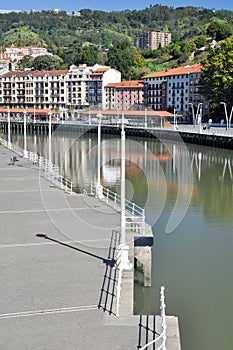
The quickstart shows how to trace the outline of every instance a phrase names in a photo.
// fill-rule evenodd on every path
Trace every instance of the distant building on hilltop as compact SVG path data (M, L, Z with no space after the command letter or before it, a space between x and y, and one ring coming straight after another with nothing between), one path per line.
M171 41L171 34L167 32L161 31L153 31L151 32L146 32L141 35L134 37L132 41L132 45L141 49L146 49L155 50L161 47L167 46Z

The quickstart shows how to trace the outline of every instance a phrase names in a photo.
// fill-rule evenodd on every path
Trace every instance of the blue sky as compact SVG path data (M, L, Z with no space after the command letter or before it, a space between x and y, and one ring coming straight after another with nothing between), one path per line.
M93 10L96 9L106 11L110 11L114 10L119 11L127 9L131 10L136 9L143 9L157 3L152 1L150 0L119 0L115 1L107 0L98 1L94 0L66 0L68 1L60 0L36 0L38 1L24 0L21 1L17 0L8 0L0 2L0 10L18 10L29 11L33 9L40 11L43 10L47 10L57 8L65 10L69 12L73 11L77 11L84 8ZM233 0L224 0L222 4L219 0L206 0L205 2L202 0L191 0L187 1L183 0L161 0L157 4L165 5L171 7L193 6L198 7L198 6L206 8L223 9L233 10Z

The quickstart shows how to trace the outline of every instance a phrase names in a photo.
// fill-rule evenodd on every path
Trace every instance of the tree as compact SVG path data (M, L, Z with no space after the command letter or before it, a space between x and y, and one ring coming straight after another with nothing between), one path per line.
M98 61L98 51L97 47L91 46L87 46L82 48L80 54L76 56L75 64L77 65L81 63L84 63L90 66L91 66L97 63Z
M23 57L17 64L17 68L20 70L24 70L28 68L32 68L34 59L30 56L27 55Z
M200 81L201 87L201 92L207 99L216 103L223 101L233 104L233 93L232 95L233 87L233 38L230 37L220 43L218 47L211 50L206 57L202 59L203 70L202 77Z
M197 48L198 49L202 48L202 47L206 46L207 42L207 40L206 36L202 35L198 36L197 39L196 37L194 41Z
M211 22L207 28L207 35L209 35L214 39L217 41L223 40L232 35L233 31L231 26L229 24L223 23L217 21L213 21L212 24Z
M55 55L54 56L46 55L42 55L36 57L33 62L33 69L36 70L50 70L59 69L63 62L63 60L59 57Z
M133 66L134 62L133 58L133 54L130 48L131 48L129 42L125 41L121 41L121 42L114 43L116 44L110 48L108 52L107 62L105 63L110 66L121 71L122 77L124 79L128 79L129 77L129 68Z

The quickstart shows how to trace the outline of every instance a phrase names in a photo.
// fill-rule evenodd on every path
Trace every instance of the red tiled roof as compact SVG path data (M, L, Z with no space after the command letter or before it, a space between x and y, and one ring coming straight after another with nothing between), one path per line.
M200 72L202 71L202 65L199 63L192 66L188 66L175 68L161 71L151 73L143 77L144 79L148 78L159 77L175 75L181 75L193 73Z
M142 87L143 89L143 80L132 80L128 81L124 81L116 83L110 83L105 86L108 88L135 88Z
M165 111L156 111L152 110L148 111L143 111L125 110L91 110L87 112L84 112L84 114L88 114L95 115L99 114L103 115L107 115L111 116L124 114L124 116L144 116L146 112L147 116L162 117L173 117L173 114L169 112Z
M25 110L27 114L28 113L29 113L33 114L35 111L35 114L49 114L50 112L54 113L52 114L57 113L49 109L35 109L34 111L34 108L8 108L10 109L6 108L0 108L0 113L7 113L9 111L12 113L24 113Z
M36 71L14 71L8 72L2 75L2 77L9 77L18 76L16 77L31 76L35 77L38 76L56 76L65 74L69 71L67 70L44 70L38 71L38 70Z

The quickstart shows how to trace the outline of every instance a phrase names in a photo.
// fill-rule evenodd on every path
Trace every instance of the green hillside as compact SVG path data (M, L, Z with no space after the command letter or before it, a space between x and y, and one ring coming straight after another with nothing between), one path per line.
M61 58L63 68L73 64L85 63L89 64L93 62L111 64L113 63L113 53L122 55L115 63L115 67L119 69L118 62L126 62L130 70L123 69L123 78L136 78L147 72L176 66L196 61L204 55L200 48L204 45L208 51L211 39L221 40L232 35L233 21L233 12L224 10L218 11L203 8L189 7L174 8L160 5L154 5L139 11L104 12L85 9L80 11L80 17L61 11L57 13L52 11L32 12L16 12L0 14L0 37L2 50L12 44L16 46L31 45L45 46L50 51ZM172 44L165 48L154 51L139 51L131 47L131 41L133 37L147 31L164 30L172 33Z

